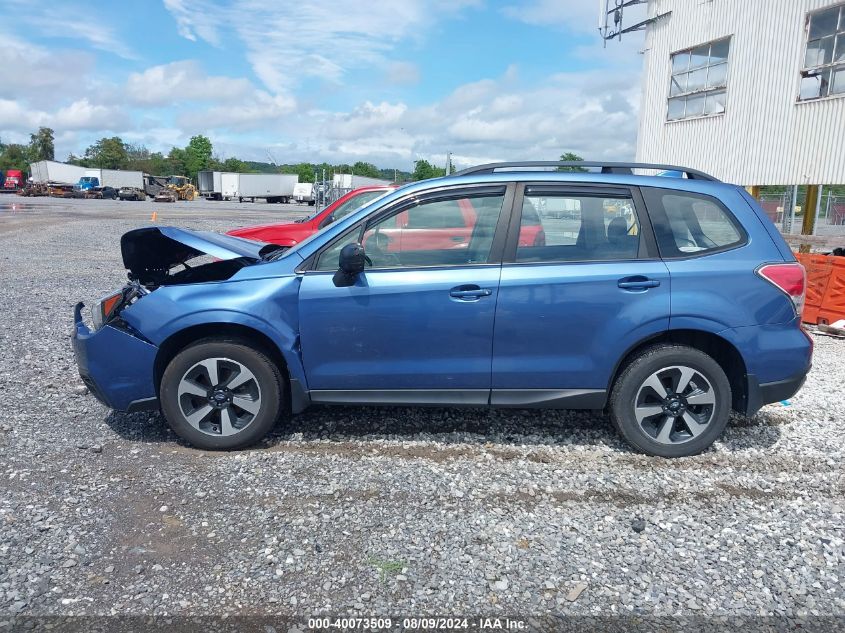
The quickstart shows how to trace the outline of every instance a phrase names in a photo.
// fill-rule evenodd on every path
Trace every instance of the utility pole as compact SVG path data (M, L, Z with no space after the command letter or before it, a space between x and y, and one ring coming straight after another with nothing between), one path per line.
M451 152L447 152L446 158L446 162L445 175L450 175L451 171Z

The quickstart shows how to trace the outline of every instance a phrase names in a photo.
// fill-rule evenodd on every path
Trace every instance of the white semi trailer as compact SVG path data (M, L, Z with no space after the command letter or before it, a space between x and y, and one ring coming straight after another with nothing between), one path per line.
M52 161L45 160L30 164L30 172L33 182L40 183L52 182L78 185L81 179L87 179L96 178L98 187L112 187L116 189L123 187L129 187L144 188L144 174L140 171L89 168Z
M298 182L298 175L282 174L264 174L204 171L198 173L199 194L209 199L222 200L237 199L241 202L247 200L265 199L268 203L281 202L289 202L294 196L294 189Z
M30 176L33 182L38 183L45 183L50 182L72 184L76 184L82 177L89 176L99 176L99 170L82 167L63 163L55 161L41 160L30 164Z
M219 200L223 200L222 189L222 172L209 170L205 170L198 172L198 191L201 196L207 199Z
M239 174L238 200L249 199L254 202L258 198L264 198L269 203L287 203L292 198L295 186L298 182L298 175L282 174Z
M352 174L334 174L332 182L332 187L340 189L345 189L350 190L359 188L365 186L372 186L387 185L391 184L391 180L380 179L360 176Z

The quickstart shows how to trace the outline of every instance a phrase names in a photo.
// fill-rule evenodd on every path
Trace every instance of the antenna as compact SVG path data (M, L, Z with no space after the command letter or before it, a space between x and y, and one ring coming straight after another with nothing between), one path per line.
M598 29L606 47L607 41L614 39L621 41L623 34L643 30L650 24L664 17L669 16L672 12L666 12L646 19L629 26L625 26L625 8L643 4L648 5L649 0L599 0L599 12Z

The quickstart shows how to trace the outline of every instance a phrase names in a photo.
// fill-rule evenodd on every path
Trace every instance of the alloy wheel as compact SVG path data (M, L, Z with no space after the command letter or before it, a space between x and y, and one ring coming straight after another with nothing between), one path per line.
M642 383L635 398L634 409L635 417L643 432L659 443L672 445L687 442L697 437L706 430L712 419L716 408L716 393L709 380L699 371L687 366L679 365L663 368L653 373Z
M186 421L193 427L199 431L212 436L229 436L241 432L253 422L261 409L261 391L255 375L242 363L226 358L217 357L203 360L193 365L185 372L180 381L177 394L179 407Z

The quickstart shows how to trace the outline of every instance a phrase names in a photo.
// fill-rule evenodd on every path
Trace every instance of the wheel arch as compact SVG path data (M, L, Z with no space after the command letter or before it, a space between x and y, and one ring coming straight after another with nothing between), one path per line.
M291 378L289 368L282 352L278 346L269 336L254 328L236 323L204 323L186 327L172 334L161 343L155 359L154 368L154 382L157 396L160 396L160 383L165 370L170 361L182 350L194 342L208 338L230 338L250 344L270 358L278 368L281 373L286 385L284 397L284 405L290 414L291 402Z
M730 342L717 334L703 330L689 329L677 329L665 331L642 340L628 349L616 366L608 384L608 394L611 393L618 378L627 366L645 349L661 343L685 345L706 353L718 363L725 373L731 386L732 398L731 408L736 411L743 412L747 411L748 395L747 368L744 360L738 349Z

